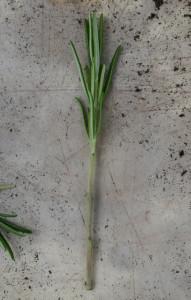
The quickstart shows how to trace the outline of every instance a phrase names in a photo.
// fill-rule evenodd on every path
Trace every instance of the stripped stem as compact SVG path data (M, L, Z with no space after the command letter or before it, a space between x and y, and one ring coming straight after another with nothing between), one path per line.
M93 266L94 262L93 243L93 217L94 197L94 182L95 178L96 160L96 141L94 141L94 143L90 145L90 152L89 167L88 178L87 199L87 217L86 221L87 233L87 247L86 268L86 273L85 286L87 290L92 290L93 288Z

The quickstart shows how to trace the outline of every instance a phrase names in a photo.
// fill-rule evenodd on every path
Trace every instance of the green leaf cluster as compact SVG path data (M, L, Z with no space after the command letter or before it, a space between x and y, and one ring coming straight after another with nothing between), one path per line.
M83 68L79 58L78 54L74 45L72 41L70 43L71 48L76 62L79 73L81 83L85 94L87 99L88 100L86 104L78 96L76 99L80 106L82 113L85 127L90 143L93 152L95 150L96 140L101 128L103 105L111 84L114 71L120 54L122 50L122 46L118 46L111 60L110 64L108 68L106 66L102 61L103 43L103 34L104 22L103 13L98 19L94 13L90 13L88 19L85 19L85 30L86 46L88 54L89 63Z
M0 214L0 246L5 252L9 252L8 253L13 260L15 260L13 251L9 243L7 238L4 233L4 232L9 233L11 233L18 236L23 236L27 234L31 234L32 232L31 230L21 226L13 222L8 220L8 218L14 218L18 216L14 213L9 214L1 213ZM0 183L0 191L1 191L14 188L16 186L9 184Z

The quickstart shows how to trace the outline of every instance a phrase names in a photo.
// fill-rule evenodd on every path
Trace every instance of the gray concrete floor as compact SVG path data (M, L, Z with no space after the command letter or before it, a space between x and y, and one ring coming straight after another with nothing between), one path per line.
M95 300L191 300L191 162L191 125L190 84L191 80L190 1L116 0L108 1L20 0L0 0L0 140L0 179L17 185L16 190L1 193L1 211L16 211L19 215L18 221L34 229L34 235L29 238L10 238L16 254L16 263L12 263L1 251L0 299L12 300L72 300L76 299ZM85 56L82 19L93 9L107 17L106 32L106 61L118 44L122 43L124 50L118 67L114 85L105 107L103 130L99 145L99 163L97 174L98 195L96 209L96 289L90 293L83 289L83 278L85 263L85 230L82 219L85 210L84 197L86 188L88 147L79 109L73 100L75 95L82 95L75 65L68 46L69 39L74 40L83 60Z

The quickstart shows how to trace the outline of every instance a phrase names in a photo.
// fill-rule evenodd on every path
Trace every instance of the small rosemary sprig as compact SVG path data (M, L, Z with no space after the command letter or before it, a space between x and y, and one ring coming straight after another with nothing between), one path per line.
M11 233L18 236L23 236L27 234L31 234L32 232L31 230L16 224L11 221L8 220L8 218L14 218L18 216L14 213L9 214L1 213L0 214L0 246L5 252L9 252L8 253L13 260L15 260L13 251L8 241L3 232ZM14 188L15 186L16 185L0 183L0 191L1 191Z
M94 13L90 13L89 18L85 20L85 32L87 52L88 52L89 63L83 69L75 47L72 41L70 43L71 48L78 68L80 79L87 101L86 105L79 97L75 97L82 111L83 119L89 142L90 148L90 156L87 195L87 215L86 219L87 235L87 261L85 286L90 291L93 287L93 232L92 228L93 210L93 200L94 180L96 161L96 149L97 139L100 132L102 120L102 113L105 99L108 93L111 84L114 71L120 54L122 50L122 46L118 46L115 52L108 68L102 63L103 41L103 24L104 26L103 13L98 19Z

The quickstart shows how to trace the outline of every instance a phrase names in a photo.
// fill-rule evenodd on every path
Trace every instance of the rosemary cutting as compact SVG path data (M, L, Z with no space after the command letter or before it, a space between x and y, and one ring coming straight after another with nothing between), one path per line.
M87 100L86 105L79 97L75 97L80 107L82 114L86 132L88 137L90 148L90 154L89 169L87 193L87 214L86 218L87 238L87 250L86 273L85 285L88 290L93 289L93 228L93 205L94 181L96 162L96 148L98 136L100 132L102 120L102 113L105 99L108 93L111 84L114 71L120 54L123 48L119 45L115 52L108 68L106 70L106 65L102 63L103 41L103 24L104 26L103 14L102 13L98 19L94 13L90 13L88 19L85 19L85 29L86 45L88 54L89 64L83 68L75 47L72 41L69 42L76 62L79 73L81 83Z
M14 260L15 260L14 254L12 249L8 241L3 232L11 233L18 236L23 236L27 234L31 234L32 232L31 230L16 224L11 221L8 220L8 218L14 218L18 216L14 213L9 214L1 213L0 214L0 246L3 250L9 254L13 261ZM0 183L0 191L1 191L14 188L15 186L16 185Z

